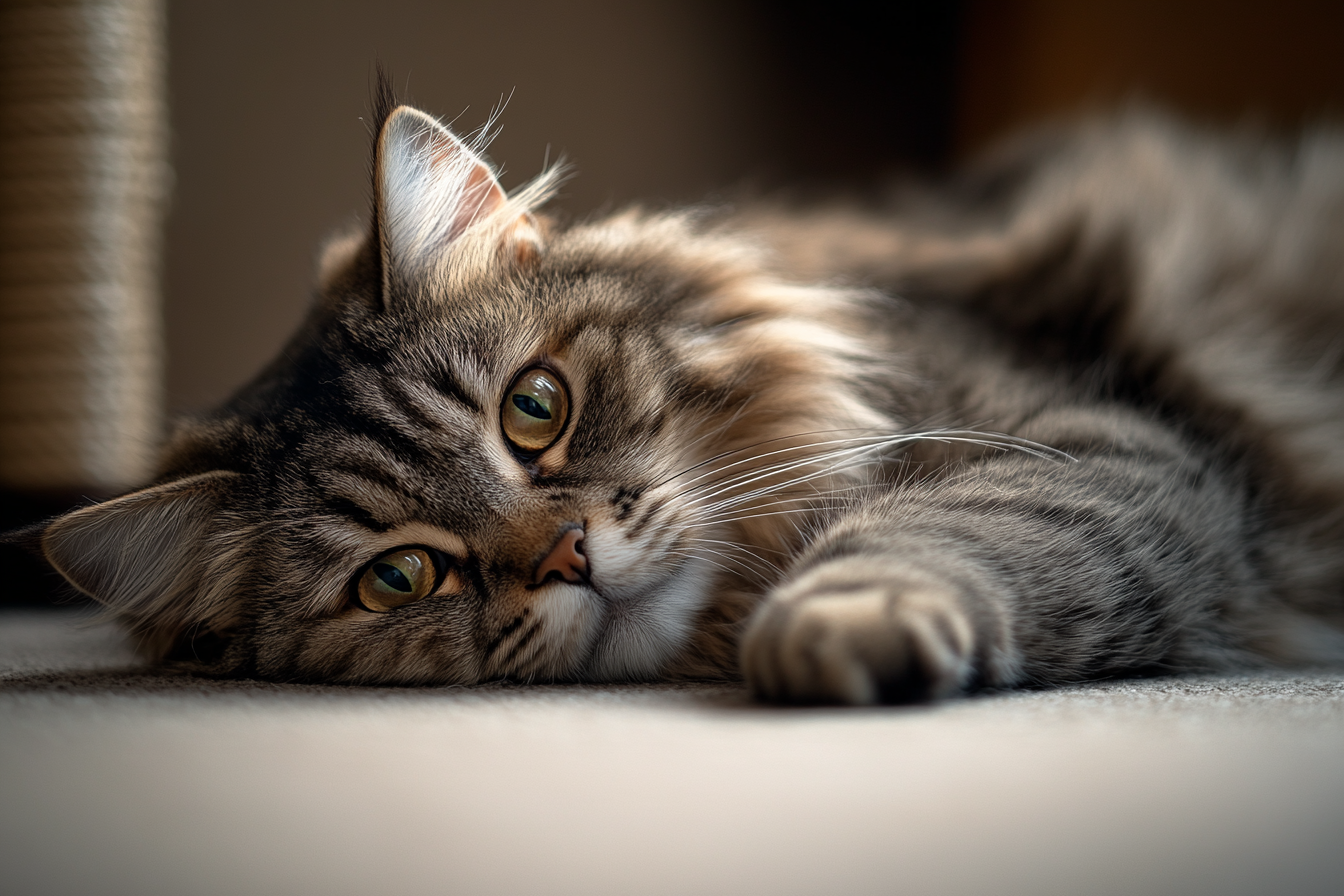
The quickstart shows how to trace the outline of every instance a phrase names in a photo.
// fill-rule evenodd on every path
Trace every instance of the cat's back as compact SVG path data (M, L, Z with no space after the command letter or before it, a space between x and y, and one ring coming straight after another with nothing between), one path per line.
M779 264L795 277L871 284L924 308L952 307L991 326L1027 353L1066 359L1074 372L1104 368L1125 380L1131 397L1210 421L1254 443L1307 493L1325 489L1344 504L1344 129L1317 126L1286 142L1246 129L1233 133L1207 132L1146 109L1027 134L949 182L904 188L881 210L839 206L800 212L757 208L743 213L738 221L774 249Z

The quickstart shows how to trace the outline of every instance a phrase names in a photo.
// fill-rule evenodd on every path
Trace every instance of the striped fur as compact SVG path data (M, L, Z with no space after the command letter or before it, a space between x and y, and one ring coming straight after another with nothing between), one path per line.
M328 248L317 305L281 356L220 410L180 424L151 487L53 522L43 540L54 565L139 632L146 653L219 674L369 683L472 683L490 679L605 680L741 676L770 700L865 702L945 697L978 686L1047 685L1106 676L1344 660L1344 388L1344 138L1321 130L1288 147L1249 137L1211 137L1142 113L1024 140L952 184L900 194L881 214L845 208L638 211L561 228L537 212L555 176L507 198L478 154L424 114L403 108L389 112L377 144L373 227ZM370 613L350 600L350 582L374 556L402 545L431 545L453 560L436 594L388 613ZM558 441L534 458L510 450L501 430L501 403L516 374L543 362L568 386L571 418ZM565 527L582 525L590 581L534 581L534 572Z

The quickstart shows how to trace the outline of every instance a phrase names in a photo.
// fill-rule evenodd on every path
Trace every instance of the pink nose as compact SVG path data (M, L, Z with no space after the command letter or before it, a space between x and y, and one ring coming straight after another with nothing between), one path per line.
M566 530L538 566L534 576L534 586L540 586L553 573L565 582L576 584L587 580L588 564L583 549L584 529L576 527Z

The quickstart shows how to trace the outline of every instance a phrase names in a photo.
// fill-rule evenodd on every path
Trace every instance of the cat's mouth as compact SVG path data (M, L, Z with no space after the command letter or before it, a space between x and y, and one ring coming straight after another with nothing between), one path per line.
M587 631L584 659L577 661L581 676L601 678L643 678L653 675L684 645L691 634L695 618L711 589L712 564L675 544L655 537L631 538L624 529L610 520L585 518L582 523L562 524L554 541L533 570L528 587L554 612L576 621L587 620L578 627Z
M614 581L595 570L592 558L587 556L587 567L581 573L575 572L567 575L558 570L550 570L538 581L525 587L530 591L537 591L553 585L567 585L580 587L598 598L609 610L618 612L656 598L659 591L675 581L689 561L680 561L651 578L641 576L638 581Z

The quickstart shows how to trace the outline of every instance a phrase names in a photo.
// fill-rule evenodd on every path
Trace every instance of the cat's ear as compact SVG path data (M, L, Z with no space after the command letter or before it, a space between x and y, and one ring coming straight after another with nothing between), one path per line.
M443 250L476 227L507 257L526 264L540 251L541 237L531 215L511 209L507 197L488 163L434 118L409 106L399 106L387 117L377 140L375 173L378 231L383 263L385 287L398 278L408 280L441 259Z
M147 488L106 502L70 512L49 524L40 536L40 546L49 563L76 588L109 608L146 637L150 652L163 653L187 628L224 632L234 620L232 595L241 566L238 555L242 547L221 517L242 475L218 470Z

